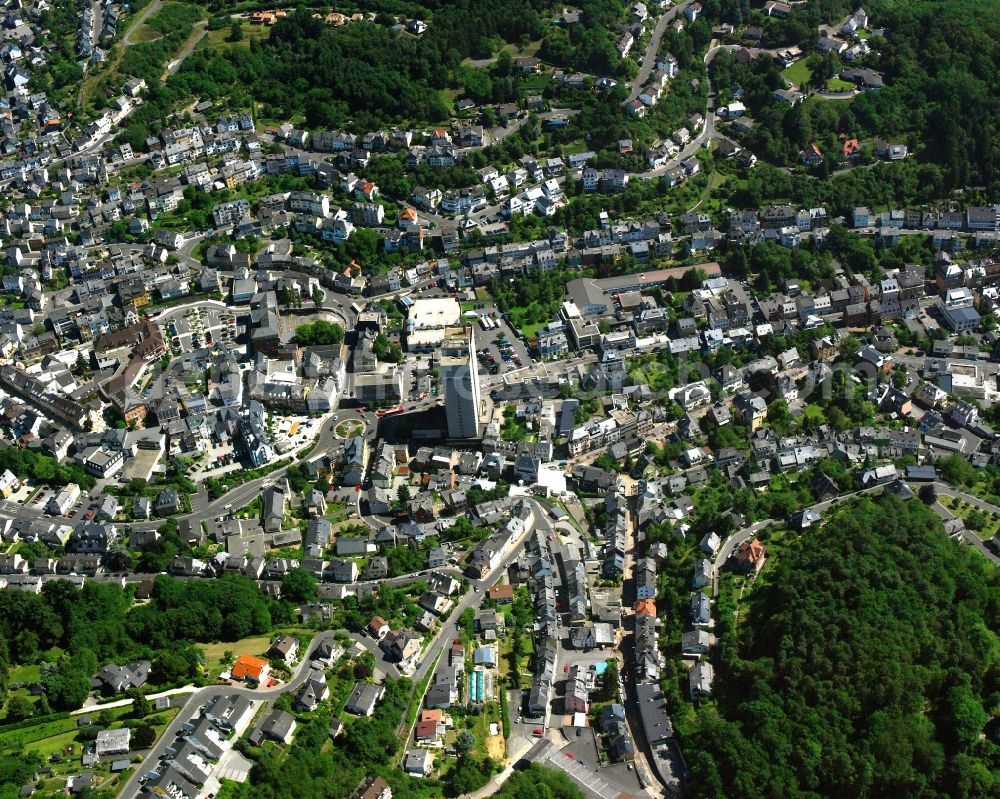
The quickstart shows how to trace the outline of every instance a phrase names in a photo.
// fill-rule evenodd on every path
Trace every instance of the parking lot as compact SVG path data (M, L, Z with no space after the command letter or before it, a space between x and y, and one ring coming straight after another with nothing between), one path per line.
M524 344L499 314L494 306L488 305L481 309L476 309L477 314L490 314L491 330L484 330L481 321L475 323L475 340L481 373L485 375L498 375L521 368L532 363L532 359Z
M182 309L165 316L161 321L165 339L169 344L172 354L176 356L204 348L209 349L225 346L245 330L238 322L234 312L229 310L210 306L197 306Z
M203 478L207 476L217 476L224 473L244 468L239 461L238 455L230 440L212 441L209 447L205 452L205 459L196 465L191 475L194 479Z
M407 393L407 399L411 402L426 398L434 393L434 387L431 373L432 369L431 357L426 355L408 356L404 363L404 389Z
M99 501L90 497L85 491L76 502L66 510L65 517L77 520L88 520L93 518L93 513L99 505ZM39 491L29 502L30 507L40 510L45 510L50 499L58 494L59 490L50 489L46 487Z
M561 750L551 749L543 765L560 769L573 779L581 787L585 789L586 794L596 796L602 799L617 799L623 792L622 786L610 782L598 775L595 763L580 759L568 748ZM640 789L636 781L636 792Z

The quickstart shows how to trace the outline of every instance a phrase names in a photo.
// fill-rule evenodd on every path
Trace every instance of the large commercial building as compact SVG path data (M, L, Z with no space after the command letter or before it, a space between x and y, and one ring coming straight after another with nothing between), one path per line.
M461 324L461 308L457 300L451 297L415 299L409 309L406 327L406 341L408 352L432 352L440 346L448 328Z
M470 326L446 328L441 348L440 372L446 408L448 435L450 439L469 439L478 438L480 431L481 399L477 360L475 356L474 328Z

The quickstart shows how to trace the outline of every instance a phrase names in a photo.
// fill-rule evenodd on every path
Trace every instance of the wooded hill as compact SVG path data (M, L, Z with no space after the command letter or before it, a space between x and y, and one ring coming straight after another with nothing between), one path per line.
M690 796L758 799L763 797L993 797L1000 795L1000 744L989 718L1000 710L1000 572L979 554L946 538L938 517L922 503L890 497L856 500L837 511L820 529L808 531L776 555L742 609L736 633L724 632L715 683L716 703L699 708L696 732L682 743L690 767Z

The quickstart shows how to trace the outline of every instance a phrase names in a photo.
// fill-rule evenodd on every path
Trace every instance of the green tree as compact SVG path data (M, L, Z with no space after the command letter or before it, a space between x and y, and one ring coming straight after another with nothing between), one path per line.
M340 344L344 339L344 330L341 325L320 319L312 323L300 325L296 329L296 342L301 346Z
M620 673L617 659L609 657L605 671L602 677L602 693L606 700L614 702L621 702L620 677Z
M136 726L133 730L131 738L131 748L136 749L147 749L153 746L156 740L156 732L154 728L146 724L141 724Z
M282 578L282 596L292 602L307 602L315 600L317 596L317 580L313 575L301 568L293 568Z
M27 697L22 694L14 694L7 700L6 711L6 718L12 721L16 721L30 718L34 713L34 705Z
M930 796L969 795L956 784L957 769L980 779L993 753L979 745L995 690L983 664L1000 655L993 597L1000 595L1000 576L989 562L944 536L940 518L924 504L889 495L852 499L829 512L824 524L803 532L791 546L780 546L761 535L770 557L766 579L742 598L737 626L730 624L735 609L731 592L720 592L715 702L701 707L685 744L691 795L740 799L765 795L777 784L786 796L889 796L912 791ZM962 588L956 591L955 574L961 574ZM862 770L850 765L864 762L872 765ZM677 573L689 581L689 567ZM795 618L803 622L792 632ZM763 750L769 757L753 758Z
M564 772L546 768L536 763L531 763L527 768L515 771L495 795L501 799L583 799L583 793Z
M460 757L470 752L475 748L476 742L475 736L469 730L462 730L458 735L455 741L455 748Z
M959 683L949 688L945 695L942 710L944 728L950 735L955 746L960 749L968 749L977 742L984 729L989 717L984 709L981 701L972 689L968 679L962 675Z
M860 348L860 341L854 336L850 334L842 338L838 346L838 352L840 357L847 360L851 360L855 359Z
M126 696L132 699L132 707L133 715L138 718L144 718L152 712L152 705L139 688L133 687L126 692Z

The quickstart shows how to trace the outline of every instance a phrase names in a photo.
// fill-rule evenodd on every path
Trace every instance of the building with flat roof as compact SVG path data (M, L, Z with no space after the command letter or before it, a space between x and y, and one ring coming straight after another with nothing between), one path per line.
M475 356L474 328L470 326L446 328L441 348L440 372L445 400L448 434L450 439L474 439L480 436L480 417L482 404L477 360Z
M447 297L443 298L415 299L409 309L406 326L407 349L412 352L425 352L435 350L444 340L447 328L460 324L462 312L459 302L455 298Z
M95 744L95 752L98 757L109 755L121 754L129 752L131 730L127 728L104 730L98 732Z
M599 315L611 312L613 305L612 295L618 295L628 292L637 292L663 286L671 279L680 279L684 274L692 269L703 271L707 279L721 275L721 267L716 261L687 267L664 269L604 278L581 278L567 282L566 288L571 302L583 316Z

